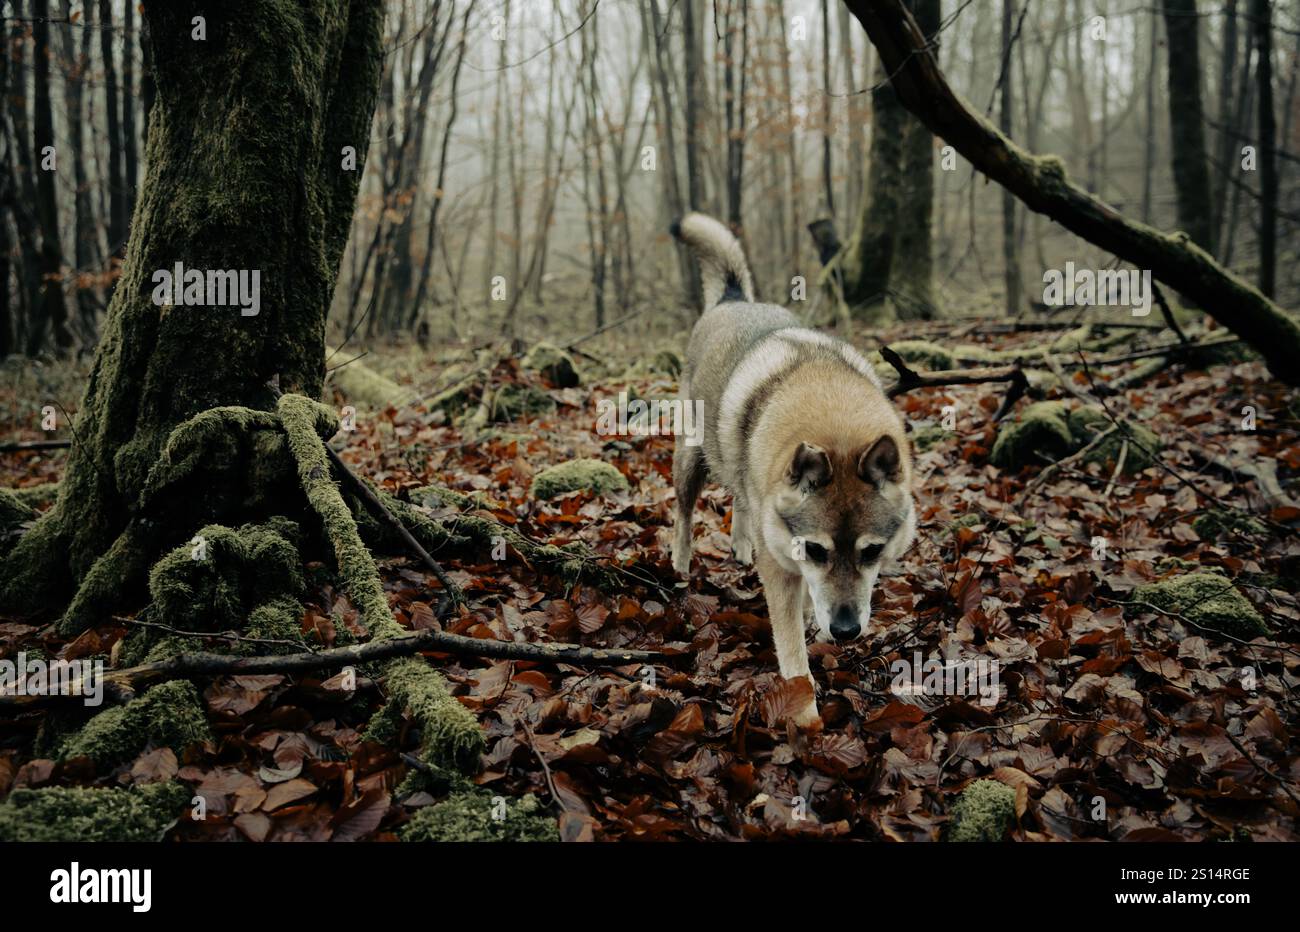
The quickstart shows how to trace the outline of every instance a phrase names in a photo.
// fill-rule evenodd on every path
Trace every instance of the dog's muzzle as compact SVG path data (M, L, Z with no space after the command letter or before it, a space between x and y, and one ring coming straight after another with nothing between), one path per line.
M836 641L849 641L859 636L861 632L861 627L858 620L858 613L855 607L844 603L835 609L830 626L830 632Z

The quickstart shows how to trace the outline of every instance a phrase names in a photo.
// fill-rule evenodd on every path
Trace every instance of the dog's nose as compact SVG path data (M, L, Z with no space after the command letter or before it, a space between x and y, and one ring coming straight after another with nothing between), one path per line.
M846 604L840 606L835 610L830 627L831 634L838 641L847 641L856 638L860 633L860 626L855 608L850 605Z

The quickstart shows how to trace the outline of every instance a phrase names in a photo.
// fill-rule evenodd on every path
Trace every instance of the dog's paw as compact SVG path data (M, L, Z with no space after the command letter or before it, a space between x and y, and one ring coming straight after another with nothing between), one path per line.
M692 553L690 549L680 548L674 548L672 555L672 564L674 569L680 576L684 578L689 576L690 566Z
M800 711L794 714L791 718L795 725L804 731L819 732L824 728L824 723L821 717L815 700L811 700Z
M737 537L733 535L732 540L732 553L735 560L742 565L747 566L753 565L754 559L754 549L752 541L745 537Z

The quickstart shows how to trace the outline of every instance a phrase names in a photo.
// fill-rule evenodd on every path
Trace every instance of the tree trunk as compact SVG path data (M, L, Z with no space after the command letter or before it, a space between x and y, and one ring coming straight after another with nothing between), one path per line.
M1207 166L1199 57L1199 20L1195 0L1165 0L1164 7L1168 52L1167 56L1172 159L1176 191L1179 226L1201 247L1212 253L1215 247L1211 220L1212 216L1211 191Z
M71 30L64 30L64 53L68 68L65 90L73 174L74 198L74 261L76 267L72 279L77 309L78 324L86 341L93 342L97 334L96 320L97 312L95 292L81 277L97 260L95 220L91 207L85 152L86 147L83 117L85 89L90 86L87 80L90 57L90 40L93 31L87 23L78 36ZM72 0L63 0L63 12L67 18L72 12ZM76 42L77 37L81 43L79 49Z
M108 169L105 180L109 195L108 242L110 255L121 256L125 253L128 220L126 214L124 157L124 144L120 126L119 94L113 42L111 0L99 0L99 30L105 78L104 94L107 125ZM187 41L191 41L187 32Z
M316 397L322 386L325 318L346 239L368 142L381 59L381 5L373 0L313 0L288 7L266 0L233 0L216 6L187 0L146 0L147 56L157 87L135 229L72 434L73 446L57 502L19 542L0 565L0 607L25 614L65 607L78 584L77 601L95 621L108 606L139 598L153 556L186 540L205 523L239 521L242 501L259 482L228 461L238 453L238 439L226 436L223 457L189 464L215 477L202 494L179 496L164 515L136 513L152 467L168 459L163 450L175 426L217 405L273 409L272 378L282 390ZM238 307L154 304L155 270L171 270L178 261L188 269L259 271L260 312L246 317ZM190 39L195 14L207 19L207 43ZM357 148L357 171L340 170L343 146Z
M1272 72L1271 7L1269 0L1253 0L1253 16L1257 49L1258 112L1258 151L1260 186L1259 267L1259 290L1271 299L1275 293L1277 212L1279 191L1276 152L1276 129Z
M839 259L845 302L856 316L872 315L886 301L899 319L928 319L934 315L933 290L932 230L934 153L932 132L905 109L889 80L882 61L873 90L873 118L871 156L866 196L853 234ZM940 17L940 0L911 0L910 5L924 34L936 43Z
M44 161L56 153L50 91L49 0L35 0L33 8L34 61L34 106L33 119L35 154L37 162L37 210L41 232L40 268L41 274L40 304L28 333L27 353L34 356L43 344L47 330L53 336L55 345L60 351L71 347L74 341L67 324L67 308L63 286L62 252L55 184L57 163L47 166Z
M1004 188L1002 196L1005 309L1007 315L1014 318L1020 314L1020 274L1016 236L1016 205L1014 195ZM999 129L1009 137L1012 132L1013 104L1012 71L1010 64L1014 0L1002 0L1001 38L1004 60L999 115Z

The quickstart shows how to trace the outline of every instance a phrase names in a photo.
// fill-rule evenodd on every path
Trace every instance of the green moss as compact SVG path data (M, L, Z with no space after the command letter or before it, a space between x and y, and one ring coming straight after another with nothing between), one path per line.
M948 840L952 842L997 842L1002 840L1014 822L1016 791L999 781L984 779L976 781L965 788L952 808L948 831Z
M51 504L56 500L60 486L60 482L52 482L20 488L10 490L19 502L31 508L40 508Z
M1268 626L1251 602L1237 590L1229 580L1214 574L1201 572L1177 576L1135 589L1132 596L1134 601L1147 603L1163 610L1183 616L1196 626L1246 640L1270 634Z
M487 416L489 421L498 422L512 422L523 418L552 412L555 408L555 403L548 393L532 385L513 382L507 382L498 387L487 404Z
M112 766L132 760L149 744L169 747L179 755L187 747L213 738L195 685L186 680L172 680L155 686L142 696L126 704L99 712L77 733L65 739L60 750L59 758L90 757L98 766Z
M1193 528L1201 539L1207 541L1214 541L1226 536L1241 537L1268 535L1269 531L1266 525L1249 515L1242 512L1228 509L1210 508L1195 518L1192 523Z
M332 478L321 439L312 430L312 402L300 396L283 395L278 404L302 486L333 547L338 574L345 592L360 612L362 622L374 640L403 636L406 632L392 615L374 560L361 539L352 515ZM421 728L421 754L431 765L468 770L476 766L484 741L475 717L451 695L441 677L418 658L400 658L389 663L386 668L389 703L410 715Z
M980 524L984 524L988 522L989 518L981 512L977 510L963 514L949 523L948 529L951 534L955 534L959 528L969 528Z
M481 791L466 791L454 794L439 803L421 809L398 831L402 840L409 842L506 842L559 841L556 821L546 813L533 795L505 800L504 818L493 818L501 811L494 806L492 795Z
M242 628L248 615L256 607L283 597L299 598L305 588L300 557L295 542L298 533L292 522L281 519L258 525L247 525L234 529L213 524L198 530L194 539L163 556L150 572L149 587L158 621L187 631L222 631Z
M911 434L911 438L914 449L919 452L924 452L943 442L951 436L952 432L937 424L931 424L920 428Z
M1043 462L1039 454L1052 459L1058 459L1070 453L1074 444L1068 420L1068 407L1065 401L1046 401L1028 405L1013 419L1004 420L999 429L990 457L993 464L1005 469L1018 469L1024 466Z
M529 494L536 499L548 500L573 491L587 490L600 494L615 491L627 491L629 487L626 477L612 465L596 459L584 458L569 461L546 469L534 475Z
M1015 419L1002 422L989 459L1000 468L1016 470L1029 465L1041 465L1045 459L1058 460L1083 448L1097 436L1113 427L1111 420L1100 407L1082 406L1071 411L1067 402L1056 400L1039 402L1026 406ZM1096 445L1083 458L1085 462L1108 466L1116 463L1124 441L1128 440L1124 472L1132 475L1154 464L1161 442L1158 436L1142 425L1130 422L1121 422L1121 427Z
M16 492L0 487L0 530L11 528L18 524L32 520L37 516L34 509L23 501Z
M0 842L158 842L181 815L190 798L190 791L180 783L168 781L121 789L111 788L51 787L39 789L17 788L0 807Z
M415 658L400 658L388 666L384 683L393 709L399 709L421 729L420 758L433 767L451 771L470 772L475 769L484 746L483 735L474 716L450 694L442 678L431 671L423 661Z
M1087 463L1095 463L1104 467L1117 463L1122 447L1127 439L1127 450L1124 463L1124 473L1133 475L1153 465L1162 444L1158 435L1140 424L1129 421L1122 421L1122 428L1109 435L1089 451L1083 458ZM1072 444L1075 449L1083 447L1098 434L1107 431L1113 426L1111 420L1101 408L1094 406L1082 406L1070 412L1067 418L1073 440Z
M533 346L523 358L522 365L523 369L540 372L551 383L558 388L574 387L580 385L580 378L572 356L552 343L540 342Z

